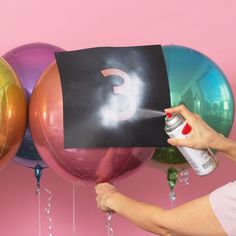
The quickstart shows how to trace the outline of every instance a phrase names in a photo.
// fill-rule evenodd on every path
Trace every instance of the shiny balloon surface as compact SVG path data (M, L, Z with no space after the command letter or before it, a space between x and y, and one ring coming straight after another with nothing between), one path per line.
M58 69L56 64L53 64L44 72L41 78L38 82L32 94L29 111L30 116L30 127L33 139L41 156L48 165L59 175L69 180L83 184L91 184L108 181L112 182L130 175L133 173L147 161L151 158L155 148L91 148L69 149L64 149L63 115L63 110L62 89Z
M32 91L36 83L45 69L55 60L54 53L63 50L56 46L50 44L42 43L30 43L15 48L6 53L3 57L10 65L13 69L17 75L25 90L27 97L28 101L29 101ZM27 128L23 141L17 155L14 159L17 162L22 165L33 168L38 165L42 167L46 167L46 165L43 161L35 148L31 135L29 128Z
M198 51L186 47L173 45L171 46L164 46L162 47L166 64L168 76L171 101L171 106L175 106L181 104L185 104L189 110L200 115L205 121L209 125L218 132L226 136L229 135L233 122L234 116L234 98L229 84L224 74L218 66L210 59ZM181 153L175 147L171 147L167 148L158 148L154 154L153 159L159 162L172 164L181 163L184 161Z
M16 153L22 141L25 132L26 124L27 105L24 91L16 75L6 61L0 58L0 168L1 170Z

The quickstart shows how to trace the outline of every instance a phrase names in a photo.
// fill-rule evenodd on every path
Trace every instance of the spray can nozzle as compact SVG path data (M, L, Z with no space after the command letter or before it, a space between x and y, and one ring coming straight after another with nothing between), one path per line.
M173 115L171 113L167 112L165 113L167 117L167 118L171 118Z

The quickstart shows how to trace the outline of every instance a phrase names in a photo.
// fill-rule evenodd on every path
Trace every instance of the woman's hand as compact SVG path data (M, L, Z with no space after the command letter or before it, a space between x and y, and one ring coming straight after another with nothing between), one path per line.
M106 212L110 212L113 210L108 207L109 204L109 200L112 196L113 194L117 193L117 192L116 188L112 185L108 183L100 183L95 186L95 191L97 195L96 199L97 203L97 207L101 210Z
M171 138L167 140L171 145L180 146L185 146L198 149L203 149L212 148L218 150L219 150L221 145L220 145L222 140L224 139L223 135L219 134L205 123L200 116L191 112L183 105L179 105L179 106L171 108L165 109L165 112L172 113L179 113L185 118L187 122L192 128L190 135L187 138L183 139Z

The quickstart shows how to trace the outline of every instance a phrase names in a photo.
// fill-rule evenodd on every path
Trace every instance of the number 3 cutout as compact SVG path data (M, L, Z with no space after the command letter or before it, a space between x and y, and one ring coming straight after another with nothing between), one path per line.
M104 77L112 76L113 75L118 76L122 78L124 83L121 85L117 86L113 86L113 90L114 94L117 94L125 96L128 100L129 104L126 111L115 113L111 111L109 111L109 118L110 118L116 121L124 121L130 119L134 114L136 110L136 101L134 95L132 91L132 87L131 82L129 75L125 72L119 69L104 69L100 71Z

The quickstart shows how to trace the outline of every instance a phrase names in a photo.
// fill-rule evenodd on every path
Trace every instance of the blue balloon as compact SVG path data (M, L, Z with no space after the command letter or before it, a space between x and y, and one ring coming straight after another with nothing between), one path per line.
M198 114L213 128L220 133L221 133L228 137L233 124L234 114L234 100L231 88L226 77L220 68L210 59L208 57L197 51L186 47L172 45L174 46L164 46L163 51L167 69L169 83L171 102L171 106L175 106L182 103L186 105L190 111Z
M206 123L218 132L227 137L231 130L234 118L234 100L231 88L226 77L220 68L213 61L203 54L190 48L174 45L164 46L162 48L165 60L167 70L169 85L171 102L171 106L175 106L181 104L185 104L189 110L200 115ZM152 160L168 164L179 164L187 161L185 159L176 147L167 147L163 148L157 148Z

